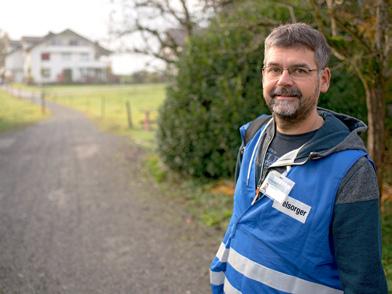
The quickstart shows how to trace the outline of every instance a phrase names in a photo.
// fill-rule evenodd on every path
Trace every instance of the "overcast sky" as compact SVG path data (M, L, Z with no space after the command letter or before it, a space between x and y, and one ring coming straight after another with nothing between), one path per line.
M58 33L66 29L71 29L85 37L98 42L110 48L108 32L111 7L110 0L1 0L0 11L0 29L8 33L11 39L20 39L21 36L44 36L50 31ZM115 73L129 73L138 70L143 69L147 59L140 56L132 56L114 55L112 65Z

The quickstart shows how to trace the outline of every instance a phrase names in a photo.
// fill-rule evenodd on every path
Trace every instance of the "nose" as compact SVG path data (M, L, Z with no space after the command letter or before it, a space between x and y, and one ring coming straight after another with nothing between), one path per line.
M277 82L277 85L292 85L293 83L293 81L287 69L284 69Z

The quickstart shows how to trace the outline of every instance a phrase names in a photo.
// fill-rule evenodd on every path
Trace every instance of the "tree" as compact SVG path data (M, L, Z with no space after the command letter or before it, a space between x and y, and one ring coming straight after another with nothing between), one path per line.
M359 78L364 88L368 112L367 117L369 127L367 141L369 153L377 167L377 175L380 188L382 187L383 179L386 134L385 127L385 103L391 94L388 89L388 84L391 80L391 59L392 15L389 0L379 0L375 1L367 0L356 1L340 0L328 0L324 1L310 0L318 27L322 30L327 37L333 53L337 58L346 64Z
M168 88L167 97L160 111L158 127L158 150L165 163L174 170L183 174L199 177L215 178L220 177L228 177L233 175L237 151L240 144L238 129L242 124L255 118L260 114L268 111L262 99L260 70L263 58L263 44L269 28L278 24L277 19L291 20L290 11L283 6L273 10L275 4L271 1L242 1L234 6L228 5L213 19L205 30L191 37L177 64L178 68L178 73L172 85Z
M4 31L0 30L0 69L2 69L4 67L5 63L5 57L7 53L9 41L8 35Z
M262 98L260 69L263 61L264 40L272 28L283 22L298 21L313 22L312 17L309 13L309 6L303 7L296 3L289 4L272 1L247 0L219 7L219 12L206 29L190 38L177 64L178 73L167 92L167 97L160 111L158 129L158 150L165 163L174 170L192 176L213 178L233 175L236 156L240 143L238 128L245 123L268 111ZM366 107L360 82L350 74L333 59L331 65L334 66L333 83L327 94L320 97L320 106L327 107L339 112L350 113L363 119L366 115Z
M200 25L207 20L210 10L201 1L189 0L116 0L112 0L113 6L113 10L111 16L111 33L113 37L124 40L121 51L131 53L136 53L150 56L160 59L170 66L175 63L182 52L185 43L188 37L194 34Z

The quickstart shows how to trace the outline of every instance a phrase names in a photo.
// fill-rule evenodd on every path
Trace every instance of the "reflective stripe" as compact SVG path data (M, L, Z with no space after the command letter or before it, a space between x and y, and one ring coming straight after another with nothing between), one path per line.
M221 263L227 262L229 252L229 248L226 248L225 244L222 242L220 245L220 246L216 255L216 257L220 260L218 261L223 262Z
M237 271L248 278L255 280L272 288L289 293L314 294L314 293L321 294L343 294L343 291L312 282L293 276L268 268L253 261L243 256L231 248L228 259L228 263Z
M241 292L232 286L229 281L225 277L224 284L224 293L227 294L241 294Z
M220 271L221 272L215 272L210 270L210 284L217 286L222 285L224 283L225 277L224 272Z

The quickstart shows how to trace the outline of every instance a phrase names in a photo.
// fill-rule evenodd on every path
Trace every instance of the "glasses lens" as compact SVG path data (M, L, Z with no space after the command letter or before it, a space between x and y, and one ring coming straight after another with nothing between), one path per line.
M288 74L289 74L291 78L295 79L308 78L312 71L317 70L315 69L313 70L306 67L300 66L292 66L287 68ZM263 73L266 78L275 79L280 77L285 69L283 67L276 65L271 65L267 66L262 69Z

